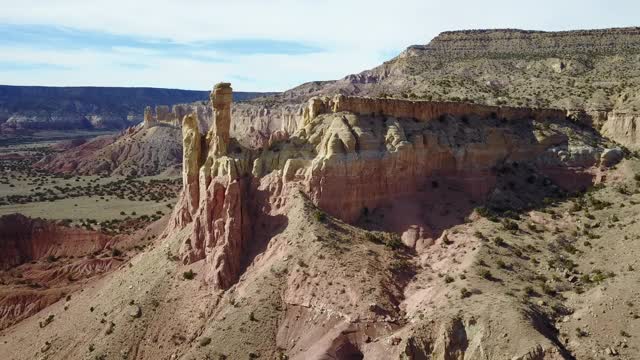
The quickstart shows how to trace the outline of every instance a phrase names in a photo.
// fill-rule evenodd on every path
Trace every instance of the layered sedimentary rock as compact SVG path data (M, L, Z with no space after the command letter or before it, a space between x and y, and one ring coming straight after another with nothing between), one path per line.
M207 264L206 280L217 288L226 288L235 283L252 255L252 249L262 247L287 216L279 210L290 195L301 191L322 210L347 222L354 223L364 213L388 206L399 199L429 201L431 188L439 182L453 186L470 198L480 201L492 191L496 182L495 168L505 163L526 162L545 171L584 171L590 167L610 165L619 159L620 150L606 150L607 144L599 140L590 145L580 142L580 135L584 130L567 120L565 111L495 107L466 104L369 99L340 96L311 99L302 113L302 125L291 137L271 143L270 147L256 150L247 148L227 136L230 123L225 110L228 106L227 83L215 87L212 99L219 120L207 135L199 133L193 117L186 117L183 125L185 189L174 213L170 232L193 222L193 232L182 248L183 260L187 263L205 259ZM419 228L421 233L431 233L429 217L417 211L412 218L394 225L399 232Z
M44 258L48 256L72 256L88 254L102 249L107 245L111 238L106 235L97 232L61 226L42 220L28 218L22 215L16 214L0 217L0 268L5 269L27 262Z
M427 45L422 46L418 45L408 48L414 50L428 51L438 55L444 55L449 58L456 57L486 56L492 54L536 55L540 56L549 55L584 53L597 54L608 54L620 52L640 51L640 28L621 28L594 30L579 30L552 32L509 29L469 30L444 32L440 34Z
M309 97L342 94L349 96L389 97L435 101L462 101L488 105L507 105L516 107L551 108L583 112L583 123L592 125L599 130L605 121L614 122L621 117L606 115L620 113L635 117L640 111L640 70L636 64L640 61L640 29L628 28L576 31L549 32L506 29L444 32L426 44L411 46L396 57L374 68L333 81L307 83L265 100L252 102L262 104L275 113L285 113L284 109L306 102ZM639 146L629 141L626 130L607 133L612 139L633 148ZM611 124L611 129L625 126Z
M274 134L293 134L303 122L303 114L306 104L302 103L272 105L261 103L244 102L233 104L231 113L234 120L231 125L230 130L231 135L239 141L244 146L255 149L268 146Z
M196 117L201 124L209 124L212 115L210 107L199 104L178 104L171 107L164 105L159 105L155 107L155 113L150 106L146 106L144 113L144 127L149 128L161 125L180 127L184 117L189 114L195 114Z
M600 130L603 135L615 140L621 144L634 149L640 148L640 112L622 112L613 111L609 112L605 112L605 119L600 129Z
M128 129L116 135L101 136L61 152L48 155L34 166L58 173L70 173L82 175L92 175L99 174L144 176L149 175L179 173L182 156L181 128L170 126L153 126L149 128L140 125Z

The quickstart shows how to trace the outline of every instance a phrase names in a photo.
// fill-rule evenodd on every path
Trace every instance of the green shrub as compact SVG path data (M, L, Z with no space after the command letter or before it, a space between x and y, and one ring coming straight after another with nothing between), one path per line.
M314 211L313 216L315 219L316 220L320 222L324 222L326 219L326 214L323 212L319 210L315 210L317 211Z
M502 247L506 246L505 240L500 237L497 237L493 239L494 244L497 246Z
M488 280L492 280L493 278L492 274L491 273L488 269L482 269L479 271L479 275L483 278Z
M195 278L196 274L193 270L191 270L191 269L183 273L183 278L187 280L191 280Z
M460 294L462 299L470 297L472 294L468 289L463 287L463 288L460 289Z

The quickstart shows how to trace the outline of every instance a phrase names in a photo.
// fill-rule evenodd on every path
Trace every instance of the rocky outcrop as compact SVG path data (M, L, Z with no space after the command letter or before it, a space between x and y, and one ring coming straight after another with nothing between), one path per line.
M330 107L333 112L348 112L360 115L382 115L390 117L415 119L419 121L429 121L437 119L441 116L463 117L475 116L479 117L510 120L527 119L539 119L543 121L556 121L563 120L566 116L566 112L558 109L536 109L499 106L490 106L466 103L444 102L408 101L393 99L382 99L358 97L350 97L339 95L330 101L326 99L323 101L317 98L310 100L308 117L312 119Z
M436 55L443 55L447 58L513 54L515 56L527 56L536 55L540 56L583 53L598 54L613 54L632 51L640 52L640 28L636 27L607 29L551 32L510 29L469 30L442 32L427 45L423 46L418 45L410 47L409 51L426 51Z
M215 87L211 95L211 104L214 110L212 134L213 146L212 151L215 156L223 156L227 154L227 148L229 144L230 138L231 110L232 96L232 90L229 83L218 83Z
M139 176L180 173L182 153L181 129L171 126L153 126L149 128L141 125L127 129L116 135L110 135L98 137L78 146L70 148L61 152L48 155L34 165L35 167L45 169L55 173L65 173L83 175L127 175Z
M426 44L411 46L396 57L375 68L332 81L306 83L273 97L251 102L269 108L272 113L281 114L306 102L310 97L332 96L336 94L351 96L382 98L387 97L445 102L467 102L486 105L508 105L513 107L550 108L581 112L584 122L599 130L605 122L608 113L637 114L640 107L640 71L636 65L640 59L640 28L619 28L614 29L550 32L503 29L444 32ZM609 132L613 140L632 145L626 134L619 138L616 132Z
M269 148L248 149L226 134L231 125L227 114L229 85L222 84L215 87L212 97L217 122L206 137L197 130L193 117L186 117L183 125L184 153L184 191L174 213L170 233L192 223L194 231L181 249L183 261L189 263L204 259L207 265L206 280L216 288L226 288L236 282L251 257L252 248L263 246L286 215L278 211L291 194L302 191L322 210L349 223L355 223L364 213L389 206L399 199L428 201L432 187L440 182L449 184L476 201L481 201L496 187L496 169L500 164L526 162L545 170L586 171L590 167L612 165L616 160L615 151L608 156L607 144L603 139L587 145L580 141L585 130L567 120L565 111L525 109L450 103L402 101L338 96L311 99L302 114L302 126L289 138L273 142ZM412 230L417 234L431 233L432 225L426 216L417 212L394 224L394 231Z
M146 106L144 114L144 124L145 128L149 128L161 125L177 127L181 126L184 117L189 114L194 114L198 120L198 122L204 126L205 124L209 124L212 115L210 107L199 104L178 104L170 108L165 105L159 105L155 107L155 113L150 106Z
M0 268L5 269L27 262L48 257L71 256L83 255L104 249L110 240L109 236L92 231L61 226L44 220L29 218L19 214L0 216Z
M268 146L271 136L276 133L281 133L292 134L299 128L303 121L304 117L304 111L306 104L301 103L272 105L261 103L244 102L242 103L234 103L232 107L231 115L233 119L230 129L231 136L237 139L243 146L254 149Z
M634 113L629 113L612 111L606 113L605 120L601 127L601 132L603 135L615 140L619 143L635 150L640 149L640 112Z

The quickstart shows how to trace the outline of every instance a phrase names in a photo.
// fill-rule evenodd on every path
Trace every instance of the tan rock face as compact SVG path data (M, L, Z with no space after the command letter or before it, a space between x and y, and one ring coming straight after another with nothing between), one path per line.
M302 105L294 104L283 105L272 107L254 104L253 103L235 103L232 107L232 121L230 130L231 136L237 139L243 146L254 149L261 148L267 146L270 138L273 133L278 132L289 134L293 134L303 122L303 114L306 108Z
M183 259L186 263L206 259L206 280L215 287L226 288L235 283L254 254L254 249L263 247L287 218L279 209L291 194L302 191L322 210L349 223L356 223L365 212L401 205L403 217L385 220L394 231L405 234L403 241L421 249L431 246L438 227L423 206L433 200L432 189L444 183L469 200L482 201L496 186L496 167L503 163L528 162L547 170L598 166L606 149L604 145L576 147L578 128L566 120L566 112L557 110L538 110L461 104L384 100L338 96L334 98L312 98L303 113L301 125L291 136L271 137L269 148L250 150L229 137L230 85L215 87L212 99L216 121L207 141L198 141L198 130L193 121L185 119L183 129L185 145L184 192L174 215L173 230L193 221L193 234L182 248ZM210 148L201 148L205 142Z
M181 219L181 223L192 221L190 215L197 209L199 201L198 175L202 159L202 141L196 118L192 113L184 117L182 128L183 152L183 163L182 161L183 170L182 174L183 178L183 192L184 210Z
M215 155L221 156L226 154L230 138L231 111L232 95L232 89L229 83L220 83L215 86L211 96L211 103L214 110L213 125L214 144L213 146Z
M148 128L154 126L156 123L156 119L153 115L152 110L150 106L146 106L144 112L144 116L143 120L144 122L144 126Z
M212 113L211 108L207 106L199 104L178 104L171 107L164 105L155 106L155 113L150 106L146 106L144 113L144 127L149 128L161 125L177 127L180 127L185 116L189 114L194 114L202 131L206 132L211 121Z
M606 136L615 140L625 146L635 149L640 148L640 113L608 112L606 115L604 123L602 124L601 133Z

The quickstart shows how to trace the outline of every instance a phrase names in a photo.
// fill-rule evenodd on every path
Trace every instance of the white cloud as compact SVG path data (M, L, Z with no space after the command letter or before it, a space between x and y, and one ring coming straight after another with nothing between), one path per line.
M0 23L56 25L79 29L149 38L166 39L180 43L206 40L259 39L291 40L327 49L323 54L227 56L224 62L207 62L191 58L164 58L148 49L116 48L111 52L54 51L50 52L22 47L1 49L3 60L31 61L35 59L72 67L72 74L46 70L35 72L0 73L0 83L56 85L122 85L174 87L206 89L213 82L236 76L236 88L244 90L283 90L304 81L333 79L369 68L379 63L381 54L397 52L411 44L424 44L441 31L459 29L509 27L552 30L633 25L639 7L635 1L613 0L606 2L593 0L539 1L526 3L503 0L470 1L388 0L186 0L179 1L121 0L100 1L81 0L0 0ZM144 69L124 68L118 65L124 63L142 63L148 66ZM206 57L219 57L220 53L211 50Z
M160 57L152 53L139 52L129 49L111 52L82 50L44 50L0 47L0 53L4 53L3 61L18 63L30 63L37 59L39 63L56 65L65 70L37 69L28 71L0 71L1 83L24 85L37 85L80 86L84 85L105 86L134 86L173 87L189 89L209 89L215 82L227 80L232 82L236 90L251 91L271 91L275 89L286 89L305 81L339 78L349 73L376 65L375 60L366 59L358 53L317 53L298 55L257 55L235 56L229 61L220 63L202 61L189 58ZM144 65L144 67L128 66L132 64Z

